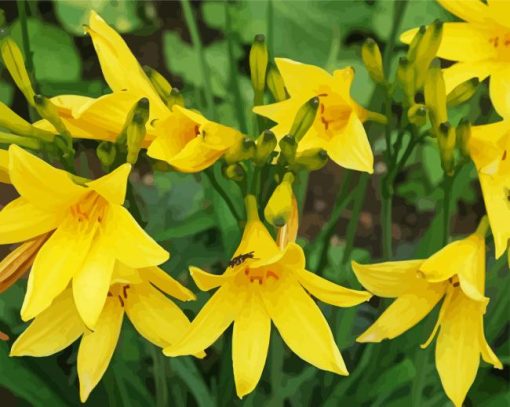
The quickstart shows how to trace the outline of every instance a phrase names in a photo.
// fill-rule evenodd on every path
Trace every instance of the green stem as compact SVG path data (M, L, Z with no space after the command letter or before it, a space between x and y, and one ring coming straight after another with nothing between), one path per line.
M166 378L166 361L160 349L152 345L153 372L156 394L156 407L164 407L168 405L168 390Z
M397 37L397 36L400 31L400 27L403 17L405 11L408 4L407 0L394 1L394 12L392 30L385 48L383 59L384 70L387 74L390 68L391 58Z
M450 232L451 200L451 189L454 177L454 175L452 176L445 174L442 185L443 189L443 220L442 243L443 246L447 245L450 236Z
M232 201L228 195L216 179L213 168L212 167L204 171L205 174L208 178L212 186L216 191L222 198L237 222L240 222L242 218L238 213Z
M212 92L211 75L206 60L203 45L199 33L196 19L189 0L181 0L182 7L186 24L190 34L195 51L196 51L202 78L202 82L203 86L209 115L213 120L216 119L216 114L214 100Z
M259 221L258 208L256 197L250 194L245 197L245 204L247 220L248 222L253 221Z
M383 255L384 259L388 260L392 258L392 222L393 186L393 180L385 179L383 181L383 187L389 190L383 194L381 205L381 223L383 235L382 242Z

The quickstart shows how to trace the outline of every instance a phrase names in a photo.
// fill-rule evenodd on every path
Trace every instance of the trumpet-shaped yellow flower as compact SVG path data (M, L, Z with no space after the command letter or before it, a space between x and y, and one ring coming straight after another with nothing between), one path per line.
M241 134L233 129L208 120L201 115L185 109L170 109L161 99L138 62L120 35L99 16L95 12L91 12L87 31L91 37L106 81L113 92L96 99L74 95L61 95L52 99L58 108L59 114L73 137L113 141L119 136L129 111L141 98L149 99L150 113L146 128L147 132L142 147L149 147L154 140L158 140L155 146L149 150L149 155L167 162L180 171L187 172L199 171L213 164L226 150L240 139ZM53 128L46 122L39 122L38 126L49 130Z
M510 23L507 18L510 13L510 3L506 1L490 0L485 3L480 0L437 0L444 8L464 21L447 23L443 25L442 39L437 55L442 58L458 62L443 71L447 93L455 87L466 80L476 77L482 80L490 76L490 96L495 108L500 114L509 102L510 88ZM405 33L400 37L403 42L410 43L417 30L415 29Z
M8 152L5 150L0 150L0 183L10 183L10 179L8 173L8 163L9 165Z
M12 346L11 356L47 356L58 352L70 345L81 337L77 360L77 368L80 385L80 397L82 402L86 401L89 395L101 379L109 364L118 340L125 312L138 333L157 346L163 348L179 340L189 327L189 321L183 312L169 299L161 291L182 301L187 301L195 298L194 294L157 267L136 270L125 266L117 262L111 286L108 287L107 298L101 310L95 329L92 331L87 328L80 317L73 295L73 289L69 288L62 292L48 308L38 315Z
M246 197L249 217L241 242L223 275L213 275L195 267L190 268L191 275L199 288L206 291L219 287L193 321L187 334L177 343L165 349L164 353L169 356L194 354L208 348L233 323L232 355L235 382L238 396L242 397L253 390L261 377L267 355L272 321L289 348L304 360L322 369L343 375L348 373L327 322L311 295L324 302L338 306L349 307L368 300L371 296L368 292L351 290L335 284L305 270L305 259L302 249L294 243L289 243L284 250L279 249L272 237L258 218L254 196Z
M332 75L319 67L300 63L285 58L276 58L275 61L282 76L290 98L284 101L264 106L258 106L254 108L254 112L268 118L277 123L273 130L279 139L289 133L296 114L304 103L314 97L318 97L321 102L314 122L299 144L298 151L319 148L326 150L330 158L338 164L346 168L373 173L373 154L363 125L368 113L350 97L350 89L354 74L353 68L349 67L335 71Z
M435 351L436 366L446 393L456 406L460 407L476 376L481 357L499 370L503 366L486 341L483 326L483 319L488 301L484 296L485 274L485 246L484 233L475 233L467 238L451 243L428 259L390 262L368 265L361 265L353 262L353 269L358 279L364 287L376 295L396 299L387 309L356 341L361 342L378 342L401 335L416 324L428 314L443 297L443 301L437 323L430 337L422 347L427 347L439 331Z
M125 198L127 180L131 167L128 163L99 179L77 184L67 172L55 168L12 144L9 149L9 173L11 182L21 196L0 210L0 244L27 242L18 248L17 256L34 263L29 277L27 291L21 312L22 320L29 320L48 307L55 298L72 282L72 288L77 308L86 325L93 329L104 305L116 259L130 267L139 268L154 266L168 260L169 254L148 236L122 205Z

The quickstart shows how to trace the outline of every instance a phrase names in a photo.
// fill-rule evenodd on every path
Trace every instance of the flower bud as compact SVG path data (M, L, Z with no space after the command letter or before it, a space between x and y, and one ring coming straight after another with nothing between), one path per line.
M47 98L37 93L34 97L34 106L40 116L50 122L60 135L62 139L66 146L61 146L69 153L74 153L72 146L72 139L71 135L58 113L57 107Z
M144 71L149 79L153 87L164 102L167 103L172 88L171 84L167 81L165 77L156 70L151 67L147 66L143 66Z
M290 135L286 135L279 141L280 153L279 162L287 163L292 164L295 159L297 148L297 143L295 139Z
M115 143L105 141L101 141L98 145L96 149L96 154L104 169L109 169L114 162L116 157L117 147Z
M407 54L407 60L412 63L416 60L416 58L417 52L427 28L427 27L423 25L421 26L420 26L417 32L413 38L409 46L409 48Z
M275 148L277 144L277 140L275 134L270 130L266 130L256 139L256 147L255 160L256 164L260 166L264 164L268 159Z
M428 110L431 123L433 128L438 129L439 125L447 120L447 116L446 95L444 78L440 67L437 60L432 66L430 66L424 88L425 103Z
M256 146L254 141L248 138L243 137L225 152L224 158L227 164L232 164L237 162L246 160L250 159L255 156L256 150Z
M437 136L438 143L442 166L444 171L448 176L453 175L454 169L454 151L456 143L456 136L455 131L448 122L445 122L440 124L438 129Z
M35 107L34 104L34 97L35 95L29 75L26 69L23 55L20 49L14 40L9 36L5 36L0 43L0 51L4 64L16 85L23 94L30 105Z
M361 54L363 62L371 78L377 83L384 83L385 80L381 53L379 48L376 42L373 39L369 38L363 43L361 50Z
M294 181L294 176L290 171L284 175L282 182L276 187L267 204L264 210L265 219L271 224L277 227L283 227L289 219L292 212L292 198L293 196L292 185Z
M422 127L426 124L427 112L427 108L422 104L414 104L408 109L407 113L408 121L412 124L418 127Z
M461 153L465 157L470 157L469 147L468 143L471 135L471 125L467 119L463 118L459 123L456 129L456 143L457 147Z
M255 36L249 55L249 61L252 85L256 93L264 93L266 72L268 61L268 52L265 40L265 35L259 34Z
M239 163L236 163L232 164L226 165L222 167L222 172L225 178L236 181L237 182L242 181L245 177L246 174L244 168Z
M435 58L441 42L442 36L442 31L443 23L437 20L427 27L422 39L417 47L416 54L416 58L413 62L415 71L415 83L416 89L421 89L428 74L427 72L431 62Z
M167 102L167 105L171 110L175 104L176 105L183 107L185 106L184 99L182 94L179 89L174 87L175 88L172 88L169 94Z
M150 107L148 98L143 97L135 105L130 123L127 125L126 132L127 150L128 148L127 158L127 162L131 164L135 164L144 139L146 134L146 124L148 120Z
M471 98L475 93L480 82L478 78L473 78L464 82L463 82L454 88L447 96L447 106L453 107L465 102Z
M305 169L309 171L313 171L318 170L324 167L328 161L328 154L324 149L320 148L313 148L304 151L297 154L295 159L294 164L297 168L301 168Z
M45 130L32 126L30 123L18 115L13 111L6 105L0 102L0 127L5 128L14 133L24 136L29 136L39 138L45 141L52 141L54 138L54 134Z
M407 105L412 105L414 102L415 91L414 80L414 71L410 62L406 57L400 57L397 69L397 81L405 96L405 101Z
M319 98L315 96L303 104L298 111L295 117L292 127L290 131L290 135L294 137L298 141L300 141L314 123L317 113L318 108L320 104Z
M266 81L269 89L274 99L278 102L285 100L288 98L287 92L285 88L284 82L282 77L276 66L274 64L270 64L268 69Z

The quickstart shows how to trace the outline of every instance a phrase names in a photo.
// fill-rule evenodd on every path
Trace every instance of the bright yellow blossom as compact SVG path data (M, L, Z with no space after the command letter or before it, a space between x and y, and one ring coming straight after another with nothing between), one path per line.
M508 19L510 12L510 2L494 0L488 0L486 4L480 0L438 0L442 7L466 22L451 22L443 24L442 39L437 55L442 58L458 62L443 71L447 92L451 91L456 86L469 79L475 77L482 80L490 76L490 96L496 110L501 114L502 110L510 97L510 23ZM413 29L405 33L400 37L403 42L410 43L417 30Z
M279 249L272 237L258 218L255 198L249 195L246 199L249 217L241 242L223 275L213 275L195 267L190 268L191 275L199 288L206 291L219 287L193 321L187 334L176 344L163 350L167 356L194 354L208 348L233 323L232 355L235 382L238 396L242 397L254 390L261 376L267 356L272 321L289 348L304 360L322 369L346 376L347 370L326 320L310 295L335 306L350 307L368 300L371 296L367 292L351 290L328 281L306 270L303 250L294 243L289 243L284 250Z
M95 99L76 95L63 95L53 98L52 102L57 105L60 115L71 134L75 137L110 141L114 141L120 133L130 110L141 98L149 99L150 113L146 128L147 132L142 147L150 147L154 140L158 140L155 146L148 151L150 156L167 162L181 172L194 172L199 171L211 165L222 156L224 152L241 138L241 134L233 129L208 120L199 114L186 109L170 109L162 100L138 62L120 35L103 20L99 15L92 11L90 15L89 24L86 28L92 39L106 81L113 92ZM39 122L37 126L52 130L51 126L46 122Z
M313 97L318 97L320 101L319 109L315 121L299 143L298 152L315 148L321 148L327 151L329 157L339 165L351 169L373 173L373 154L363 124L367 117L367 111L357 104L350 96L350 89L354 74L353 68L349 67L334 71L333 75L318 67L300 63L285 58L276 58L275 61L282 76L290 98L284 101L264 106L258 106L253 109L255 113L269 118L278 124L272 129L279 139L288 134L292 126L296 114L302 105Z
M82 402L86 401L89 395L101 379L109 364L118 340L125 312L138 333L157 346L163 348L179 340L189 327L189 321L183 312L169 299L161 291L182 301L187 301L195 298L194 294L157 267L136 270L125 266L117 261L112 281L112 285L108 287L107 298L100 310L100 314L94 330L89 330L82 321L73 298L73 290L70 286L58 296L48 308L38 315L12 346L11 356L47 356L58 352L70 345L81 337L77 360L77 368L80 385L80 397Z
M446 393L457 407L461 406L476 376L481 357L499 370L503 366L486 341L484 333L483 320L488 300L484 295L485 275L485 230L489 225L483 224L480 232L475 233L464 239L451 243L426 260L414 260L390 262L368 265L361 265L353 262L353 269L358 279L364 287L376 295L396 299L378 319L363 333L358 337L357 342L378 342L398 336L410 329L426 316L443 297L443 301L437 323L430 337L422 347L427 347L439 331L436 346L436 366Z
M168 253L149 237L122 205L125 198L127 180L131 167L128 163L99 179L78 184L67 172L55 168L12 144L9 149L9 173L11 182L21 196L0 210L0 244L25 243L20 246L17 256L33 264L21 313L23 320L29 320L48 307L72 280L72 288L77 308L85 324L93 330L105 301L116 259L131 267L138 268L154 266L162 263L168 259ZM12 263L9 270L14 273Z
M0 183L10 183L10 179L8 173L8 162L9 164L8 152L5 150L1 150L0 148Z

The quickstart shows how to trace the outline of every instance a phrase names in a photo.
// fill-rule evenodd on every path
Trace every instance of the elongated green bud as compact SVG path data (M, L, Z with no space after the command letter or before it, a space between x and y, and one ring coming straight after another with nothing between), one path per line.
M361 50L361 54L363 62L371 78L377 83L384 83L385 81L383 66L382 61L382 56L379 48L376 42L373 39L369 38L363 43Z
M442 35L442 22L436 20L435 22L428 26L424 35L417 49L416 58L414 62L415 76L415 83L416 89L421 89L428 74L427 71L432 61L435 57L440 46Z
M232 164L226 165L222 167L222 172L225 178L233 180L237 182L242 181L245 177L246 174L244 168L239 163L236 163Z
M438 130L437 137L441 160L443 170L449 176L453 175L454 169L454 151L456 144L456 136L455 131L448 122L440 123Z
M42 129L37 128L32 125L27 121L18 115L13 111L6 105L0 102L0 126L9 130L14 133L24 136L36 137L42 140L50 142L54 139L55 135L52 133Z
M264 210L264 215L266 220L273 225L277 227L283 227L288 221L292 212L292 198L293 196L292 185L294 181L294 176L291 172L287 172L284 176L282 182L276 187L267 204Z
M101 141L98 145L96 149L96 154L104 169L109 169L114 162L117 154L117 145L114 143L105 141Z
M456 143L457 147L461 153L465 157L470 157L469 144L469 140L471 136L471 125L469 121L464 117L459 123L456 129Z
M305 169L309 171L313 171L318 170L324 167L327 163L329 158L326 150L319 148L314 148L303 151L297 154L294 163L293 168L300 169Z
M171 84L167 81L165 77L156 70L151 67L147 66L143 66L144 71L151 82L151 84L165 104L167 103L172 88Z
M47 98L39 94L34 96L34 106L37 111L41 117L49 121L55 128L59 134L65 137L72 137L58 113L57 107Z
M265 40L265 35L259 34L255 36L249 55L249 61L252 85L255 92L258 93L263 93L265 85L266 71L268 63L268 52Z
M139 153L146 134L146 124L149 118L149 109L150 111L149 100L146 98L141 98L135 105L133 112L132 118L126 129L127 153L127 162L131 164L135 164L138 158Z
M274 64L270 64L268 69L266 81L269 89L274 99L278 102L288 99L288 95L284 83L283 79L280 73L277 68Z
M227 164L231 164L250 159L254 157L256 152L256 146L254 141L248 138L243 138L227 150L224 155L224 158Z
M308 131L313 124L315 120L320 102L318 97L313 97L303 104L298 111L295 117L292 127L290 131L290 135L294 137L298 141L300 141Z
M30 105L34 106L34 97L35 95L29 75L26 69L23 55L20 49L14 40L9 36L5 36L0 42L0 52L4 63L12 78L16 85L23 94Z
M183 96L179 89L174 87L171 91L168 98L167 103L167 105L171 110L175 104L176 105L183 107L185 105Z
M427 112L427 108L422 104L414 104L408 109L407 113L408 121L418 127L422 127L426 124Z
M437 129L441 123L447 121L447 117L446 94L444 78L438 61L437 61L430 66L424 88L425 102L428 110L431 123L433 128Z
M410 43L407 55L407 60L412 63L416 60L417 52L426 31L427 27L423 25L421 26L420 26L417 32Z
M293 164L295 159L297 148L297 143L294 137L289 135L285 135L279 142L280 150L280 154L279 161L284 163Z
M397 69L397 81L405 96L405 104L409 106L414 104L415 89L414 80L414 71L412 65L406 57L400 57Z
M256 139L256 147L255 160L256 164L260 166L265 164L277 145L277 140L275 134L270 130L266 130Z
M7 144L5 145L15 144L22 147L28 148L34 150L39 150L42 146L40 140L30 137L21 136L13 134L2 132L0 130L0 144Z
M447 105L451 107L456 106L469 100L475 93L480 82L478 78L473 78L464 82L463 82L454 88L447 96Z

